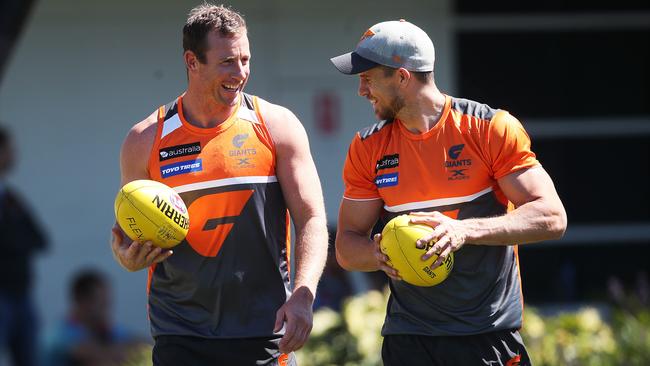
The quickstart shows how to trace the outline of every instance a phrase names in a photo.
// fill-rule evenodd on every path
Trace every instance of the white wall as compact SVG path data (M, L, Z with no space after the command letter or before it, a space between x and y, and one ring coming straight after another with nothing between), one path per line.
M51 235L51 251L37 262L37 298L45 326L49 327L64 314L66 299L66 283L72 273L83 266L96 266L109 273L115 283L117 319L144 335L148 332L145 289L147 273L126 273L113 262L108 243L109 229L113 221L112 204L119 182L118 151L123 138L131 125L145 117L159 105L170 101L185 88L185 75L181 58L181 29L187 13L196 2L164 1L102 1L40 0L10 62L0 92L0 119L11 126L20 152L20 160L12 181L28 199ZM247 17L252 50L252 78L246 91L291 108L303 122L310 135L313 153L323 184L330 224L334 224L342 187L340 173L347 146L355 131L375 122L369 103L356 95L357 79L339 74L329 62L329 58L350 50L369 26L379 21L404 18L421 26L433 38L437 53L437 82L443 90L452 91L453 77L450 25L447 1L404 0L397 4L388 1L358 2L337 0L320 2L279 0L269 1L256 0L233 3ZM314 125L312 100L315 93L326 90L338 93L341 101L341 129L331 136L320 136Z

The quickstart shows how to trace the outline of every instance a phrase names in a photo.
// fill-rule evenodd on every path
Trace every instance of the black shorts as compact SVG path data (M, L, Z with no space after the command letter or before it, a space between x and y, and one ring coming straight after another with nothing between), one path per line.
M529 366L531 363L518 330L506 330L470 336L429 336L407 335L389 335L384 337L382 349L382 358L385 366L426 366L478 365L497 366Z
M204 366L226 365L239 366L255 366L259 365L282 366L296 366L297 364L294 354L284 355L278 351L279 338L215 339L209 339L196 337L167 335L156 337L152 356L153 366L177 366L181 365Z

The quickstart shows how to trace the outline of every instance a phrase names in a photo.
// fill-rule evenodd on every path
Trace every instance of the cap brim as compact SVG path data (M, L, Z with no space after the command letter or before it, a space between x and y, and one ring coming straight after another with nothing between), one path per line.
M351 52L330 59L333 64L340 72L348 75L361 73L379 65L379 64L362 57L355 52Z

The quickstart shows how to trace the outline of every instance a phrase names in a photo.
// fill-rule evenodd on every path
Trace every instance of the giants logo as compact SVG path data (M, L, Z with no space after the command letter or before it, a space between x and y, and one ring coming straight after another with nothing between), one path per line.
M458 159L458 158L464 147L464 144L458 144L460 145L455 145L450 148L448 152L448 155L453 159Z

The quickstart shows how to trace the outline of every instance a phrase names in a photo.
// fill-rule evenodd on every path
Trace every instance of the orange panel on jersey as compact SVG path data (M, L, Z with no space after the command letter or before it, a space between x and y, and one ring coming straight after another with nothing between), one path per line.
M460 210L458 209L454 210L440 212L443 214L453 219L457 219L458 218L458 214Z
M242 210L253 194L253 190L224 192L207 195L199 198L193 202L188 208L190 220L190 226L188 236L185 238L192 248L198 253L207 257L215 257L218 253L221 247L231 230L237 217L241 214ZM204 220L192 220L192 217L203 218L207 218Z

